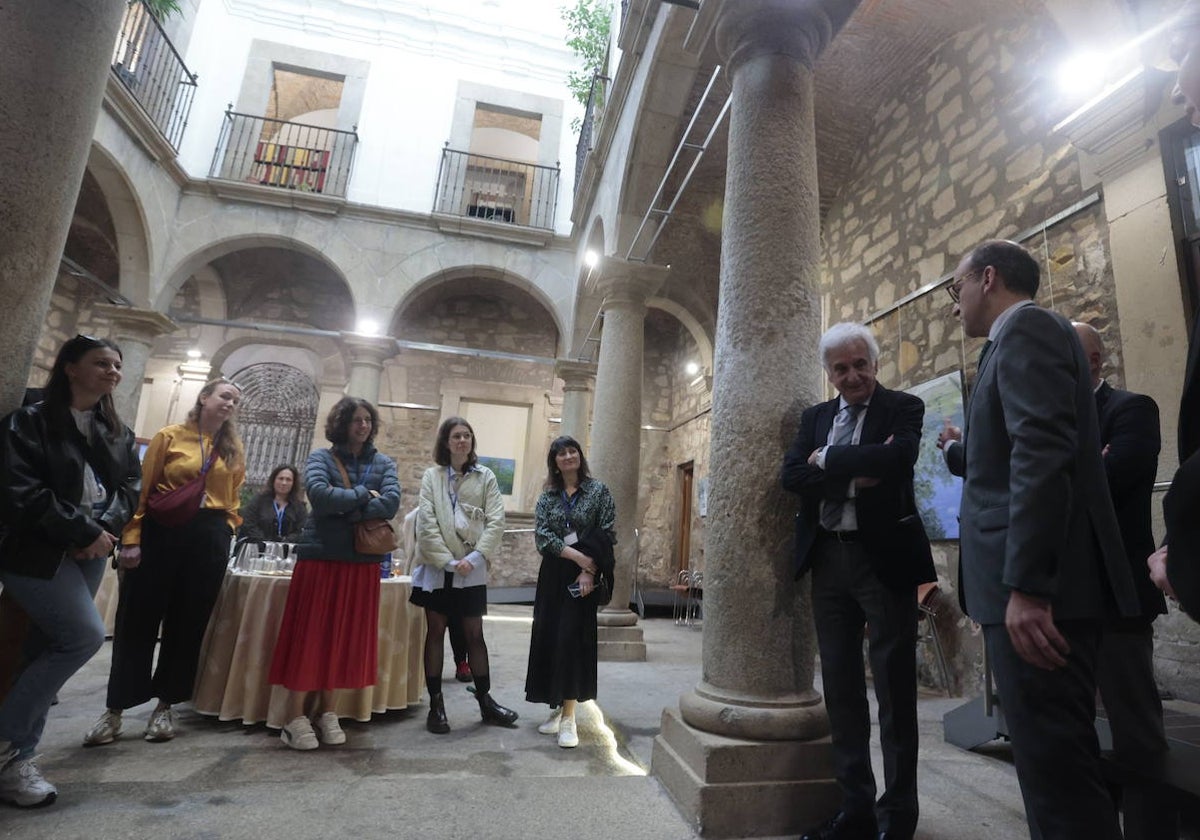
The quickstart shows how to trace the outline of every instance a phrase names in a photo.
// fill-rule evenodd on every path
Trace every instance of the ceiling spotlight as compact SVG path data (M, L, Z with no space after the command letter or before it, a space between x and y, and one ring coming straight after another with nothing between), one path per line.
M689 376L694 376L700 371L700 367L696 362L692 361L687 363L685 367L685 373Z
M378 322L371 319L363 319L358 320L357 331L361 334L373 336L379 335L380 328Z
M197 348L193 348L188 350L186 354L188 358L193 360L200 359L203 354L201 350Z
M590 268L594 268L599 262L599 256L594 250L589 250L585 252L584 259L585 264Z
M1094 52L1082 52L1071 57L1059 67L1057 78L1059 89L1066 95L1084 97L1099 91L1105 82L1108 69L1108 63L1102 54Z

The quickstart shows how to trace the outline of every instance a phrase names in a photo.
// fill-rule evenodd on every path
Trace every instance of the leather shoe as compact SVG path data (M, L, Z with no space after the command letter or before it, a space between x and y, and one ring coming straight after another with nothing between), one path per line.
M476 694L476 698L480 708L481 716L483 723L504 727L513 728L519 716L517 712L499 704L488 694Z
M902 833L891 831L883 831L878 834L877 840L913 840L914 835L911 833Z
M426 726L428 731L435 734L445 734L449 732L450 728L445 711L443 694L439 693L430 695L430 708L427 717Z
M873 815L849 815L844 812L840 812L827 822L801 835L800 840L876 840L878 828Z

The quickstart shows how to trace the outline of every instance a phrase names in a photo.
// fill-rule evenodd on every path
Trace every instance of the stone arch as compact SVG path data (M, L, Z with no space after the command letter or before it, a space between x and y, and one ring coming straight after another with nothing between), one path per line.
M398 302L389 322L391 326L402 318L406 311L415 301L433 289L453 281L474 277L497 281L516 288L537 302L553 322L557 335L556 342L558 353L562 351L565 333L559 310L543 289L522 277L504 269L483 265L465 265L446 269L427 276L412 286Z
M326 266L337 279L357 309L358 305L353 289L341 267L329 259L327 254L306 242L289 236L256 234L233 236L215 240L192 252L178 262L167 274L167 280L155 298L154 308L164 313L168 310L175 295L188 279L201 268L214 260L237 251L254 248L279 248L298 252L316 260Z
M711 376L713 369L713 341L698 319L687 309L682 305L671 299L659 297L653 297L647 300L647 307L658 309L671 315L681 323L695 341L701 357L700 363L706 374Z
M319 402L319 390L316 383L309 374L291 365L277 362L256 362L234 373L231 378L243 390L238 415L238 423L246 454L246 480L249 485L263 486L274 467L283 462L301 466L306 459L313 439Z
M237 371L262 361L254 351L257 347L275 356L270 360L283 362L300 370L317 382L328 381L345 382L349 376L349 367L346 355L336 339L316 336L300 336L283 333L274 335L229 328L220 349L212 355L212 370L230 378Z
M119 262L119 292L136 306L146 307L150 304L152 248L142 202L122 166L110 153L97 143L92 143L87 168L103 193L115 231Z

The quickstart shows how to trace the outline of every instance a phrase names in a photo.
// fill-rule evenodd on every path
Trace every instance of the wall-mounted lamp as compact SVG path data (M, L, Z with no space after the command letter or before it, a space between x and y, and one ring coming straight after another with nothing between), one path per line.
M689 376L694 376L700 372L700 366L696 362L692 361L685 364L685 373Z
M193 348L186 351L187 359L194 360L200 359L203 355L203 352L197 348Z
M378 322L372 319L364 318L358 321L356 331L361 334L371 336L375 336L380 334L380 328Z
M592 250L585 251L584 262L589 269L594 268L598 265L600 259L598 253Z

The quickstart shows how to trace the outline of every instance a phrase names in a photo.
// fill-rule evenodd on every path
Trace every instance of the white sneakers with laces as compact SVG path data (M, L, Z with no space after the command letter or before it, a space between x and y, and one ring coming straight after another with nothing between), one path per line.
M550 715L545 722L537 727L537 731L542 734L555 735L559 733L561 716L561 707L552 710Z
M122 713L116 710L106 709L93 726L84 736L83 741L84 746L94 746L112 743L120 735L122 724Z
M169 706L153 712L144 733L144 739L149 742L162 742L172 740L175 736L173 711Z
M315 722L315 727L320 743L328 745L339 745L346 743L346 736L339 723L336 713L332 712L325 712L318 717Z
M562 717L560 721L557 741L559 748L573 748L577 746L579 742L577 731L576 721L574 717Z
M32 808L51 804L57 796L57 788L45 779L36 764L36 755L25 759L11 758L0 770L0 800L24 808Z
M302 715L297 717L283 727L280 734L281 740L290 748L303 751L317 749L319 745L318 740L311 723L306 716Z

